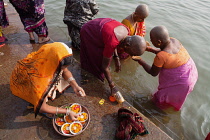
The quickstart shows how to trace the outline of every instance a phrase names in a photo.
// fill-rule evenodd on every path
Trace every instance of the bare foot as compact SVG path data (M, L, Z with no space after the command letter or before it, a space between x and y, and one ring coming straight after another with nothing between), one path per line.
M50 39L49 37L45 37L40 39L39 40L39 44L45 43L51 40Z

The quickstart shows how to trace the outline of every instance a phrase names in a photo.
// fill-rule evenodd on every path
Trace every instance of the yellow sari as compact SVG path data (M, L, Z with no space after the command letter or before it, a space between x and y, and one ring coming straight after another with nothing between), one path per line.
M138 22L135 28L134 26L133 26L128 19L124 19L124 20L121 21L123 22L120 22L127 26L130 30L130 35L138 35L144 37L146 33L146 28L144 20L143 22Z
M36 115L37 115L42 104L49 91L50 91L52 87L57 80L58 77L61 70L61 66L65 65L69 65L72 61L72 51L68 46L64 44L59 42L54 42L56 43L52 43L44 45L36 52L33 52L23 59L18 61L14 69L10 78L10 88L13 94L29 102L34 105L35 116Z

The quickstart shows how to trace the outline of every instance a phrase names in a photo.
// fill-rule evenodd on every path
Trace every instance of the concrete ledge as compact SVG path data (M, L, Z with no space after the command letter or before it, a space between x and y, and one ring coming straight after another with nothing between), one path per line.
M115 139L115 133L118 126L117 112L120 107L127 107L131 109L131 111L135 112L142 116L145 122L144 123L147 128L150 134L145 137L141 137L139 136L135 139L156 140L172 140L169 136L148 119L140 112L132 106L127 102L125 102L122 104L113 103L108 100L107 94L109 90L108 86L86 72L80 69L80 65L75 59L75 62L70 68L78 83L85 89L87 96L83 98L80 98L75 95L70 88L62 95L57 99L49 104L56 106L60 106L67 103L72 103L77 102L87 107L89 111L91 116L91 120L89 125L87 129L81 134L77 136L69 138L59 135L53 128L52 124L52 120L46 118L41 116L34 118L33 109L26 109L29 103L19 98L12 95L9 86L9 79L14 66L18 60L24 58L28 54L39 49L40 45L38 44L30 44L28 34L24 30L21 22L20 21L19 16L9 2L7 8L6 6L6 11L9 18L10 26L3 30L9 41L7 43L4 47L0 48L1 55L0 56L0 76L1 74L0 83L0 90L1 94L0 99L1 100L0 109L1 114L0 117L0 140L6 140L13 139L18 140L49 139L55 139L88 140L110 140ZM98 103L101 98L105 99L105 102L102 106Z

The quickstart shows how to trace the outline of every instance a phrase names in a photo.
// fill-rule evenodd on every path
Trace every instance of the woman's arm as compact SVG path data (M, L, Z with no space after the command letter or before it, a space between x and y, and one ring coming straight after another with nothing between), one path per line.
M153 47L147 46L146 51L151 52L155 54L156 54L161 51L159 48L155 48Z
M77 95L84 96L86 96L85 91L84 92L83 88L80 87L77 83L72 74L68 69L66 66L64 69L63 67L63 75L62 75L65 80L67 80L72 87L74 91Z
M145 70L145 71L155 77L156 76L158 75L161 69L162 68L157 67L154 65L152 65L152 67L145 62L145 61L141 59L137 62L141 65L142 65L142 66Z
M157 67L153 64L152 66L148 65L143 59L142 61L142 58L138 56L134 56L131 58L135 61L137 61L141 66L142 64L142 66L146 72L152 75L153 76L157 76L159 73L161 69L161 67Z
M111 59L109 58L103 57L102 66L104 73L105 76L109 84L109 86L111 90L111 92L112 94L117 92L118 91L116 87L115 89L115 85L113 81L112 80L109 66L111 62Z
M39 112L42 113L57 114L55 115L60 114L66 114L70 116L71 120L77 120L78 115L74 112L73 111L69 111L68 113L67 109L63 108L62 108L51 106L46 103L46 98L47 98L46 96L45 100L44 100Z
M117 49L115 49L114 53L113 58L115 62L115 72L117 72L117 73L121 71L121 65L119 57L117 51Z

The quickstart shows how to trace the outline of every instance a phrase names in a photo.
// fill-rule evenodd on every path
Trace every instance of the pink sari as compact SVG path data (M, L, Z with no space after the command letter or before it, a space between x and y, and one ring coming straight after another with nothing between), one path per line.
M198 74L196 66L192 58L190 58L187 63L181 66L176 68L168 69L162 68L162 69L159 75L159 82L158 91L154 93L153 100L156 104L156 105L162 109L165 109L171 106L173 106L177 111L180 110L185 101L188 94L193 90L194 86L196 83L198 78Z

